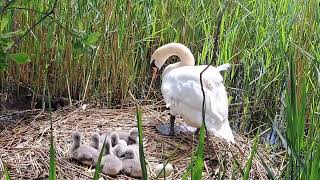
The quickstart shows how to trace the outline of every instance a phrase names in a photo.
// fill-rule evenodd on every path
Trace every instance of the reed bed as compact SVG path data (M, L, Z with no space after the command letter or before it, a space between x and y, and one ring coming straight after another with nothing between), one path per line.
M181 0L173 1L161 0L134 1L112 0L107 2L99 0L90 1L86 0L70 1L59 1L52 14L33 29L15 46L11 50L15 52L24 52L30 56L31 63L26 65L17 65L7 59L7 71L0 73L2 92L16 95L23 94L23 89L31 90L35 96L43 94L43 89L47 83L54 97L64 97L79 100L87 100L91 98L101 99L104 105L109 106L121 104L123 100L127 99L129 90L142 100L145 96L150 79L148 66L150 55L159 45L173 41L183 43L190 47L196 58L197 63L200 64L210 60L212 55L215 21L222 5L221 1L201 1ZM271 125L271 120L279 112L288 72L288 60L293 59L298 68L296 70L298 75L304 73L309 75L307 80L314 101L319 101L318 90L313 84L319 78L316 69L319 65L319 30L318 0L312 0L307 2L282 0L277 2L267 1L237 1L228 1L228 5L223 17L220 41L219 58L214 64L230 63L234 66L231 71L225 75L226 86L230 95L230 102L240 104L238 108L244 115L236 118L232 124L241 132L248 132L259 126L261 122ZM33 0L29 1L17 1L10 6L8 10L2 13L2 19L9 19L3 28L3 32L8 32L27 29L53 7L55 0L50 0L45 3L41 1ZM260 106L267 106L265 111L256 113L256 108ZM253 108L249 108L249 104L253 104Z

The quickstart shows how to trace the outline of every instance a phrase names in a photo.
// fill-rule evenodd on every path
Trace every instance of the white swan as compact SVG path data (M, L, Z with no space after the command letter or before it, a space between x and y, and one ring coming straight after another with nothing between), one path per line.
M187 47L179 43L169 43L158 48L151 57L151 65L153 69L153 79L157 71L157 70L161 68L167 59L171 56L175 55L179 57L180 61L169 65L165 68L162 74L162 82L161 89L167 108L170 108L170 126L171 124L169 135L174 135L174 126L175 116L180 115L188 125L198 128L200 128L202 124L202 105L203 97L200 82L200 73L208 65L203 65L195 66L195 60L193 55ZM225 64L218 67L210 66L203 74L203 82L206 98L205 104L206 108L205 120L208 131L218 137L234 143L234 137L228 121L228 104L227 93L223 84L223 79L220 72L228 69L231 65Z

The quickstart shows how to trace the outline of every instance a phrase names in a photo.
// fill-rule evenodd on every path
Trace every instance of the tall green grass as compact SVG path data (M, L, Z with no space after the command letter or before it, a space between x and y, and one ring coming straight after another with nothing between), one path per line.
M311 116L307 117L306 115L307 103L309 87L310 82L307 81L307 74L300 72L305 70L304 65L296 61L291 59L289 62L289 75L287 92L286 101L286 113L287 125L287 142L289 150L289 161L287 166L287 170L286 177L295 177L301 179L318 179L320 175L320 167L319 132L319 121L315 117L315 109L312 108L312 104L309 112ZM305 125L310 125L306 130ZM308 120L311 123L307 123Z

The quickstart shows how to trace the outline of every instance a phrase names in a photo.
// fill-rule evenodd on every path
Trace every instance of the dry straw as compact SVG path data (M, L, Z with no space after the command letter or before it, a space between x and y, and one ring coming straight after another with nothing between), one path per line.
M47 178L49 166L49 146L50 124L48 118L48 114L42 111L26 111L16 116L11 116L17 119L2 127L0 135L0 152L1 156L0 165L0 169L3 173L4 164L7 166L13 179L24 179ZM68 158L68 151L71 146L71 133L77 129L83 134L85 143L89 141L90 135L94 132L102 132L120 129L128 130L132 127L136 126L135 112L135 108L117 109L109 109L91 108L84 110L80 108L69 108L62 111L57 111L53 113L53 126L56 152L57 174L57 179L92 179L94 170L80 165ZM144 144L148 171L152 172L155 166L170 157L170 163L174 165L174 173L171 178L179 180L189 164L191 156L191 146L194 141L192 133L186 133L180 134L175 137L168 137L159 135L155 129L156 124L167 122L167 117L159 110L163 108L161 105L142 106L143 116ZM206 150L206 154L210 153L210 158L205 157L204 175L203 179L211 179L210 177L219 171L223 163L218 161L225 160L226 176L231 176L235 160L243 170L249 156L252 145L251 141L236 134L235 136L238 147L230 146L226 143L215 137L210 137L211 144L212 148ZM254 159L253 162L250 178L259 179L268 179L264 168L258 159ZM272 161L262 146L259 146L258 153L270 167L273 167ZM124 175L118 175L117 179L131 179ZM156 176L152 173L148 173L151 180ZM12 112L5 115L9 118ZM179 118L176 123L181 124ZM172 153L177 153L172 157ZM106 177L103 173L101 177ZM241 176L240 172L237 177Z

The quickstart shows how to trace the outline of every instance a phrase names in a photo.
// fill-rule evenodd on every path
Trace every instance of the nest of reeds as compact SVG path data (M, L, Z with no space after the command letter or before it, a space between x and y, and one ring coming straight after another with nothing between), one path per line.
M0 171L3 171L5 165L9 171L12 179L44 179L48 178L49 166L50 128L49 113L38 110L36 111L10 112L5 115L0 116L1 127L0 140ZM68 154L72 143L71 134L76 130L80 131L83 136L83 141L87 144L90 140L90 136L93 132L97 132L101 133L110 130L115 130L119 129L128 130L133 127L137 127L135 108L115 109L89 108L84 110L80 108L69 108L62 111L56 111L52 113L53 121L54 138L56 154L56 166L58 179L92 179L94 173L94 169L83 166L70 159ZM143 124L144 146L149 179L154 179L155 175L153 172L155 166L168 160L174 167L174 172L170 179L181 179L191 161L192 149L196 150L197 137L192 133L182 133L172 137L163 136L158 133L155 126L161 123L168 123L168 117L165 112L161 112L162 107L156 105L142 106L143 116ZM235 139L238 145L229 145L221 139L211 136L206 144L206 149L205 162L203 174L203 179L214 179L219 176L225 178L233 176L237 179L242 176L243 171L249 158L253 143L250 140L235 134ZM250 179L268 179L266 170L261 162L265 162L272 170L272 163L266 151L259 145L257 152L258 156L254 156L250 173ZM108 177L102 174L102 177L106 179L133 179L124 175L119 175L116 177ZM184 123L178 119L177 124Z

